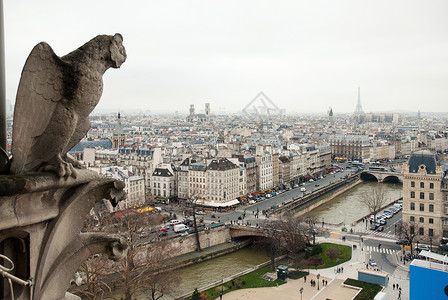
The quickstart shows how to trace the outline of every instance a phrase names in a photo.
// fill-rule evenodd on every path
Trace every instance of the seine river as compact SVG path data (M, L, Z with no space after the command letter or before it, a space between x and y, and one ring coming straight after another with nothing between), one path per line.
M361 203L362 194L376 186L377 182L370 182L366 181L345 192L326 203L311 211L309 214L317 217L320 222L323 219L325 223L337 224L344 223L348 225L362 217L369 214L369 211L365 204ZM402 185L400 184L384 183L379 184L386 190L386 198L387 202L391 202L401 197L402 195Z

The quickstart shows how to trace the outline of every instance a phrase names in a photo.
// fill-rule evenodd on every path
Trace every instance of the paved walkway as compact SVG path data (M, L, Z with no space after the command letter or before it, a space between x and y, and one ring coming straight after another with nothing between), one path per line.
M365 256L365 250L361 251L358 247L352 251L352 259L338 266L343 268L343 272L337 273L337 267L314 270L310 270L310 274L307 278L306 284L303 279L294 280L290 280L282 286L271 288L245 289L232 292L224 295L223 299L228 300L245 300L300 299L299 289L303 287L303 299L323 299L342 299L340 300L352 299L358 291L341 285L348 278L358 279L358 270L366 267ZM409 267L400 263L399 256L395 253L390 253L396 261L398 258L399 267L395 270L394 274L389 275L389 285L382 290L387 294L387 299L396 299L398 296L398 290L393 288L393 284L397 284L402 288L401 300L409 299L409 280L408 275ZM333 238L341 236L336 232L330 232L330 238L318 237L316 242L327 242L346 245L359 244L352 242L343 242L341 239ZM320 276L320 289L317 291L317 286L311 287L309 281L312 279L316 279L318 273ZM328 280L328 285L322 288L322 279Z

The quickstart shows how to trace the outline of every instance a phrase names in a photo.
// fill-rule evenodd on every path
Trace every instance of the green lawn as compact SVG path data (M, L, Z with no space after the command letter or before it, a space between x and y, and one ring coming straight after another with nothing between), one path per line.
M340 264L350 260L351 258L352 250L350 246L341 245L337 244L329 243L321 243L322 251L318 256L321 260L321 264L318 265L318 269L323 269L333 267ZM327 251L332 248L342 249L340 250L342 254L338 257L332 260L331 258L326 255ZM309 265L302 268L311 268L309 269L315 268L315 265Z
M261 276L268 272L270 272L270 268L262 268L255 271L232 280L232 281L226 283L210 289L203 292L201 292L201 299L214 299L218 298L222 290L223 294L233 291L238 289L247 288L268 287L281 285L286 282L280 280L270 281L261 278Z
M363 288L362 289L362 290L357 296L354 300L373 300L376 295L382 290L382 286L375 284L364 282L353 279L348 278L344 283L348 285L354 286Z
M321 254L320 255L325 265L319 268L327 268L332 267L350 260L351 259L352 251L351 247L349 246L342 245L329 243L322 243L321 245L323 250ZM329 257L325 255L327 250L330 248L338 248L342 250L342 255L336 259L332 261Z

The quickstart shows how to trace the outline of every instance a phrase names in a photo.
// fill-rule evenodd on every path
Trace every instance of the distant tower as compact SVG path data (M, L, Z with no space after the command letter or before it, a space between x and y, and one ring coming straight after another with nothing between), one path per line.
M329 107L328 112L328 116L331 121L333 118L333 111L331 107Z
M195 114L195 111L194 104L191 104L190 107L190 114L191 116Z
M354 113L355 115L364 114L361 103L360 94L360 87L358 87L358 101L355 112Z
M121 147L124 147L125 143L125 135L121 122L120 113L118 113L118 118L116 127L113 133L112 143L113 147L113 149L117 149Z
M209 121L210 113L210 103L205 103L205 117L207 122Z
M418 111L417 118L420 119L421 119L421 113L419 109Z

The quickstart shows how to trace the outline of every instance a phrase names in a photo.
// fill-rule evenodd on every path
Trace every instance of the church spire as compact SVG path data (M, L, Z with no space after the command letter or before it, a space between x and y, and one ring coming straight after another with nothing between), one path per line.
M117 124L113 132L113 138L112 143L113 145L113 149L117 149L120 147L124 147L125 143L125 135L121 122L121 116L119 112L118 115Z

